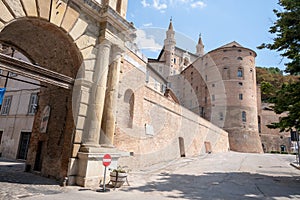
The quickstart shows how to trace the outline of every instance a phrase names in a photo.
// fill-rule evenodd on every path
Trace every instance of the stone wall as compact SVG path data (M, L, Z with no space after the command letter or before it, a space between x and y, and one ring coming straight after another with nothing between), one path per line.
M281 151L281 150L280 146L283 145L287 148L285 149L287 152L291 152L291 148L290 133L288 132L280 132L279 129L271 129L266 126L270 124L273 122L277 122L279 121L279 117L284 115L276 115L274 111L270 110L269 106L271 105L264 103L263 102L260 113L261 121L261 134L260 132L261 137L261 141L263 145L264 151L265 152L277 151Z
M184 154L186 156L195 156L206 152L204 142L206 141L211 142L212 152L224 152L229 150L228 134L224 131L185 108L171 101L159 93L145 85L145 74L140 70L131 65L125 61L122 70L121 82L119 90L118 106L117 125L114 145L121 151L133 152L134 157L124 158L120 158L120 163L128 166L131 168L140 168L157 163L171 160L179 157ZM179 140L182 140L184 144L180 150Z
M42 88L39 97L39 109L35 117L32 130L32 135L26 163L31 166L31 170L40 171L42 175L55 178L60 178L66 176L68 164L72 146L72 135L74 131L74 122L72 114L72 92L64 89L53 86L49 86L46 89ZM46 133L41 133L40 128L42 117L42 113L46 105L50 106L51 110ZM39 150L39 145L41 145L41 150ZM56 100L60 98L60 102Z

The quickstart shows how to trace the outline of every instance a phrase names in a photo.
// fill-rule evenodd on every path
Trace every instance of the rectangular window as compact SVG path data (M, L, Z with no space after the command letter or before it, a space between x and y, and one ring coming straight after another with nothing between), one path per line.
M2 106L1 113L1 115L8 115L9 113L11 103L12 99L12 96L6 96L4 99Z
M149 81L149 71L146 71L146 83L150 82Z
M157 80L155 80L154 87L154 89L157 89L159 84Z
M215 95L212 95L212 101L215 101Z
M159 72L163 73L161 72L163 72L162 66L159 66Z
M176 64L176 58L174 58L174 64Z
M35 114L38 103L38 97L37 93L33 93L35 94L31 94L29 102L28 113L29 114Z
M242 121L245 122L246 122L246 112L244 111L242 111Z
M165 85L161 84L161 92L164 93L165 93L166 88Z
M243 100L243 94L239 94L239 100Z
M203 117L204 115L204 107L200 107L200 116Z
M10 77L14 77L18 75L12 72L8 72L9 73L8 76Z
M239 77L243 77L243 70L242 69L238 69L237 77L238 76Z
M219 114L219 120L222 121L223 121L224 117L223 118L223 113L221 111Z

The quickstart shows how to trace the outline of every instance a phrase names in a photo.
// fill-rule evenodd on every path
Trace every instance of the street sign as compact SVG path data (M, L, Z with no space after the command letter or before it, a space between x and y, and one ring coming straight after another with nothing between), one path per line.
M103 157L103 161L102 159L104 167L104 172L103 185L103 189L100 189L99 192L106 192L110 190L108 189L106 189L106 179L105 181L106 177L106 173L107 165L108 167L111 163L112 158L111 158L110 154L105 154Z
M105 154L103 158L103 165L106 167L110 165L111 163L111 158L110 154Z

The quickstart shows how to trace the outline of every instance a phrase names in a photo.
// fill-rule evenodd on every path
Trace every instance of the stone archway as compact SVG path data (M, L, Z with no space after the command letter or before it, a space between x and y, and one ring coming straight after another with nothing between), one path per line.
M78 7L74 4L63 1L50 1L30 0L28 1L18 0L0 2L0 43L13 47L27 56L32 63L47 69L75 79L80 79L80 83L78 83L70 90L47 84L47 88L41 88L39 95L39 103L33 127L29 150L27 160L27 164L31 166L31 170L40 170L42 175L50 177L61 178L67 176L68 167L70 158L76 158L81 142L81 138L85 117L82 113L78 118L78 113L82 112L82 108L81 104L87 104L84 99L88 98L89 88L91 84L96 60L96 55L94 55L97 50L96 44L98 39L99 29L97 24L94 19L81 12ZM45 106L50 106L51 110L48 127L46 133L41 133L40 128L42 112ZM72 102L73 91L76 91L76 102ZM86 93L83 99L83 93Z
M46 84L46 87L40 88L39 96L38 110L35 116L27 159L27 163L34 171L40 171L42 175L59 178L66 176L69 159L72 149L72 139L75 127L72 110L72 90L58 87L54 85ZM0 41L8 45L12 46L19 51L24 53L33 63L52 71L75 79L82 61L81 54L75 44L70 37L65 34L65 32L53 24L38 18L18 18L5 26L0 33ZM40 127L42 120L43 111L46 106L50 106L51 110L46 132L41 132Z
M69 184L77 184L83 186L98 186L102 173L99 169L99 161L107 150L99 145L102 117L106 116L108 121L105 133L110 142L113 141L115 122L114 108L116 104L116 88L118 88L118 78L121 60L121 53L127 50L125 41L131 38L134 29L133 25L124 19L126 12L127 0L117 5L115 0L102 1L89 0L85 1L73 0L1 0L0 5L0 42L9 44L17 48L35 63L44 67L48 67L52 70L76 78L72 91L72 99L69 98L71 94L63 89L51 86L43 94L51 97L40 102L40 106L51 104L65 113L54 119L58 122L65 121L60 127L52 127L51 132L63 133L50 136L38 135L33 136L37 150L41 155L45 155L45 149L53 149L52 143L58 146L64 146L59 154L47 150L48 162L52 162L54 158L59 159L60 165L56 165L57 170L49 166L46 171L41 170L44 175L59 178L68 176ZM30 157L28 163L34 166L36 158ZM53 141L45 146L41 141L49 141ZM60 47L56 51L51 47L56 45ZM74 123L71 123L72 113L71 108L72 106ZM31 43L25 42L28 38L32 38ZM104 110L104 103L108 106ZM62 59L54 59L60 56ZM115 153L116 159L119 154ZM67 130L66 133L60 130ZM63 106L59 102L64 102ZM56 100L59 96L60 101Z

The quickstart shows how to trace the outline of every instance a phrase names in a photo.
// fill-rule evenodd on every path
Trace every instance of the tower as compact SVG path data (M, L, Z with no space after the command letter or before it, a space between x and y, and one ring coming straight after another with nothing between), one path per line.
M201 34L199 34L198 44L196 46L196 55L202 57L204 54L204 46L202 41Z
M170 19L170 21L168 29L166 32L166 38L164 41L165 58L166 64L166 68L167 76L174 75L173 65L175 54L175 47L176 43L175 36L175 32L173 28L172 19Z
M253 50L243 47L235 41L214 50L208 53L209 59L211 59L211 63L205 60L209 60L204 57L204 62L208 62L205 78L211 97L212 108L211 121L221 127L228 132L230 148L231 150L240 152L257 153L261 153L263 152L259 135L258 128L257 98L256 87L255 60L256 54Z

